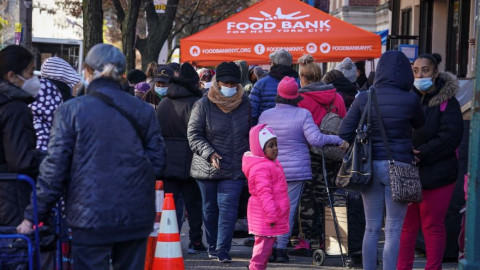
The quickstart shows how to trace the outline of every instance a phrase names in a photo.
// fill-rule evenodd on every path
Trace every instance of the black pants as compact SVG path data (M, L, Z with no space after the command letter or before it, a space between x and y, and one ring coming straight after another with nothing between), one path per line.
M189 233L189 240L193 243L198 243L202 242L202 233L203 235L202 226L203 221L202 214L202 199L200 190L195 180L191 179L186 180L164 180L164 193L174 193L175 206L179 205L178 201L181 195L188 215ZM181 222L183 213L183 209L179 207L176 207L176 211L179 231L182 225Z
M109 270L110 260L110 256L111 254L113 269L118 270L133 270L144 269L147 238L144 239L100 245L95 246L85 245L80 245L73 243L72 248L75 269L90 270Z

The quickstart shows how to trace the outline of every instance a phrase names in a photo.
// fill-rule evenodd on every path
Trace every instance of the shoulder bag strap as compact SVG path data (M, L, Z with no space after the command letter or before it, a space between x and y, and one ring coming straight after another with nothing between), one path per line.
M137 135L140 139L141 140L144 147L145 147L146 143L144 138L143 137L141 132L141 128L138 124L133 117L124 110L116 105L110 97L101 93L96 91L92 91L89 95L93 96L100 99L101 100L105 103L118 111L122 116L128 120L134 129Z
M371 90L367 90L367 101L359 123L357 129L358 130L362 130L364 123L365 125L365 120L367 120L367 124L369 128L371 119L371 116L370 118L371 112Z
M380 130L387 152L387 156L390 162L394 162L393 158L392 157L388 141L385 128L384 125L383 120L381 116L377 100L376 95L377 94L373 93L373 102L376 110L377 118L379 125Z

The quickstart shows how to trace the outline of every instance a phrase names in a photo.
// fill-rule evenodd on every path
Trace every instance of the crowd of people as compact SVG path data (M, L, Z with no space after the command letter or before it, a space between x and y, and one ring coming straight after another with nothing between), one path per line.
M318 148L327 147L341 156L354 141L356 129L367 103L367 89L374 90L393 157L398 164L416 164L419 168L423 191L423 202L409 204L392 201L388 172L388 160L377 114L372 109L371 132L373 159L373 185L361 192L366 220L362 251L364 270L376 269L379 235L385 225L385 243L383 251L383 269L412 269L416 236L420 227L425 238L428 269L440 269L446 241L444 221L457 176L458 164L455 152L462 138L462 114L457 100L458 82L454 75L438 70L441 57L437 54L421 54L412 65L400 51L388 51L380 58L376 72L366 76L364 63L345 59L330 71L324 72L310 54L298 59L298 73L294 67L292 55L283 49L269 55L271 67L268 72L257 66L249 67L245 61L224 62L212 69L197 69L189 63L160 65L151 62L145 72L138 70L125 71L125 57L116 47L98 43L87 53L83 75L79 74L60 57L49 57L41 66L41 79L34 75L35 65L33 54L21 46L12 45L0 50L0 173L23 173L36 179L39 218L46 221L54 204L62 199L66 201L66 221L72 232L72 248L76 269L107 269L111 263L115 269L143 269L147 237L151 232L155 216L155 179L163 179L165 192L174 194L179 229L188 212L189 238L188 254L206 250L207 256L223 263L233 262L230 251L239 210L248 203L246 212L249 233L254 235L253 253L248 267L252 270L265 269L268 262L289 263L287 248L297 216L306 211L322 211L305 207L311 199L323 201L314 190L322 186L317 170L327 170L333 178L343 160L337 158L327 159L325 169L318 165ZM33 229L29 187L15 183L0 183L0 226L16 226L19 233L30 233ZM332 113L342 119L337 130L322 133L319 128L325 117ZM309 236L323 242L323 235L317 231ZM242 190L248 190L250 199L241 201ZM308 219L306 229L320 226ZM202 225L207 236L204 244Z

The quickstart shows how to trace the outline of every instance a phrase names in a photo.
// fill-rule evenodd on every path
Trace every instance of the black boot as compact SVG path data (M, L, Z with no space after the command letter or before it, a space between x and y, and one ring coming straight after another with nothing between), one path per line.
M273 248L272 251L271 255L269 257L268 262L275 262L276 260L276 248Z
M287 263L289 262L289 258L287 253L287 249L277 249L276 252L276 262L279 263Z

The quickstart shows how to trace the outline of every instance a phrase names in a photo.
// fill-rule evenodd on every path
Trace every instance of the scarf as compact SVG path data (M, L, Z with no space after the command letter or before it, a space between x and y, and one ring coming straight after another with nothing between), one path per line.
M208 99L219 107L224 113L228 113L238 108L242 101L244 93L243 87L239 84L237 87L237 91L235 95L231 97L226 97L220 92L220 88L216 82L214 82L210 88L208 92Z

